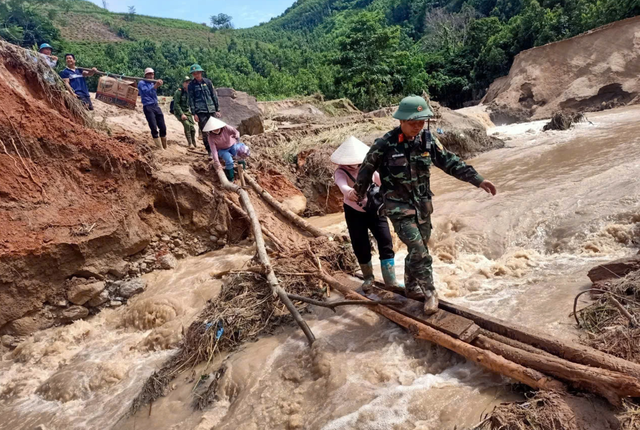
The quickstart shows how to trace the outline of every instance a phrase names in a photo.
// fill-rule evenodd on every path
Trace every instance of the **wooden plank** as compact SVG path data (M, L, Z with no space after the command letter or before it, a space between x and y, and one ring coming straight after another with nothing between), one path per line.
M528 345L569 361L581 364L620 372L640 378L640 365L602 352L592 348L569 341L561 341L538 331L530 329L520 325L501 320L444 300L440 300L439 308L443 310L471 320L481 328L508 338ZM375 286L386 290L384 284L376 282ZM394 293L402 289L393 289Z
M472 321L466 318L441 310L430 316L426 316L423 311L423 303L415 300L409 299L402 295L396 294L373 286L366 289L360 288L355 291L371 300L393 300L399 302L401 305L389 305L390 308L404 315L443 332L453 337L467 342L471 342L479 332L480 328Z

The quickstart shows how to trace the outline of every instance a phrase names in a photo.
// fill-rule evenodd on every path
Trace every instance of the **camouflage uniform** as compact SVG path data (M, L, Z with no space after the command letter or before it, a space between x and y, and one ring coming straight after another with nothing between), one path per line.
M354 188L359 196L364 196L370 184L374 171L379 171L382 191L385 198L385 209L394 226L395 231L408 248L408 254L405 260L405 284L408 291L417 287L422 291L434 290L432 270L432 258L429 254L427 244L432 231L431 216L433 209L430 185L430 169L433 164L452 176L477 186L483 182L483 178L470 166L465 163L456 155L446 150L438 140L429 131L425 130L411 141L407 141L399 126L374 142L361 167Z
M174 94L173 98L174 102L174 114L178 120L182 123L189 148L190 146L196 147L196 134L195 123L189 109L188 96L188 92L181 88L179 88ZM182 120L183 113L187 118L186 120Z

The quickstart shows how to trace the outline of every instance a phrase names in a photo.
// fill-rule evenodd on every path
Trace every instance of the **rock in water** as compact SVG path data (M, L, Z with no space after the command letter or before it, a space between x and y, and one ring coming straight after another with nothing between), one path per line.
M147 285L147 281L141 278L136 278L125 282L120 286L119 290L119 294L121 297L128 298L141 293L145 290Z
M61 313L61 320L64 322L70 322L87 317L89 314L89 310L82 306L72 306L63 310Z
M71 286L67 292L67 296L70 302L79 305L83 305L94 297L100 294L105 288L105 282L94 282L92 283L77 283Z
M175 268L177 264L177 259L170 253L168 253L158 257L157 262L158 263L160 268L165 270L169 270Z
M88 305L92 307L96 307L101 305L109 301L109 292L105 289L98 295L92 298L92 299L87 302Z
M264 132L264 127L261 112L258 106L256 98L250 96L246 93L237 91L231 88L218 88L216 89L219 101L223 121L237 129L241 135L252 135L259 134Z

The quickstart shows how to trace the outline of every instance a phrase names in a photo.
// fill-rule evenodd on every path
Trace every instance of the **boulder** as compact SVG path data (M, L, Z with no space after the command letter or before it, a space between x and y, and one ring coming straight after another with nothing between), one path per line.
M146 288L148 282L144 279L140 278L136 278L125 282L120 286L119 291L119 296L126 298L129 298L135 295L142 293Z
M99 294L87 302L87 305L91 307L97 307L109 301L109 292L105 289Z
M76 283L71 286L67 292L67 296L70 302L78 305L82 305L98 295L105 289L105 282L94 282L92 283Z
M177 264L177 259L171 253L167 253L167 254L162 255L157 258L157 262L160 268L165 270L169 270L175 268Z
M89 315L89 311L86 307L80 306L72 306L63 310L60 315L60 320L63 322L70 322L81 319L85 318Z
M588 272L588 276L593 283L609 279L623 277L634 271L640 270L640 254L634 256L603 264L595 267Z
M246 93L235 90L231 88L217 88L217 93L223 121L237 129L241 135L252 135L264 133L264 126L262 116L256 99Z

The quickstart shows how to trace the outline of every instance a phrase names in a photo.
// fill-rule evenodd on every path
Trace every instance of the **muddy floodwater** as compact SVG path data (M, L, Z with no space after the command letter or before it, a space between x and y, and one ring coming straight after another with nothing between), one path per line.
M176 270L148 274L149 288L122 308L105 311L87 320L38 333L22 343L15 351L5 353L0 363L0 428L31 430L43 423L46 429L363 429L458 429L477 423L495 404L517 398L509 389L509 382L437 346L413 340L405 331L366 309L350 308L333 312L320 308L305 316L319 341L309 350L302 335L291 326L271 337L246 345L230 357L221 357L207 369L212 372L224 359L228 369L218 388L219 401L206 411L193 412L191 393L204 366L177 377L169 395L132 417L122 418L144 381L172 352L170 348L205 304L220 290L220 282L211 278L213 273L242 267L252 255L251 248L227 248L221 251L180 261ZM434 255L437 289L442 297L494 316L537 328L566 339L577 335L569 315L575 295L588 286L587 270L596 264L632 253L632 232L640 226L640 106L587 115L589 120L566 132L541 132L544 122L497 127L488 131L506 140L506 148L483 154L469 162L498 186L499 195L493 198L436 170L432 177L435 196L434 234L431 250ZM345 229L341 214L314 220L317 225L336 230ZM405 253L400 247L396 258L401 271Z

